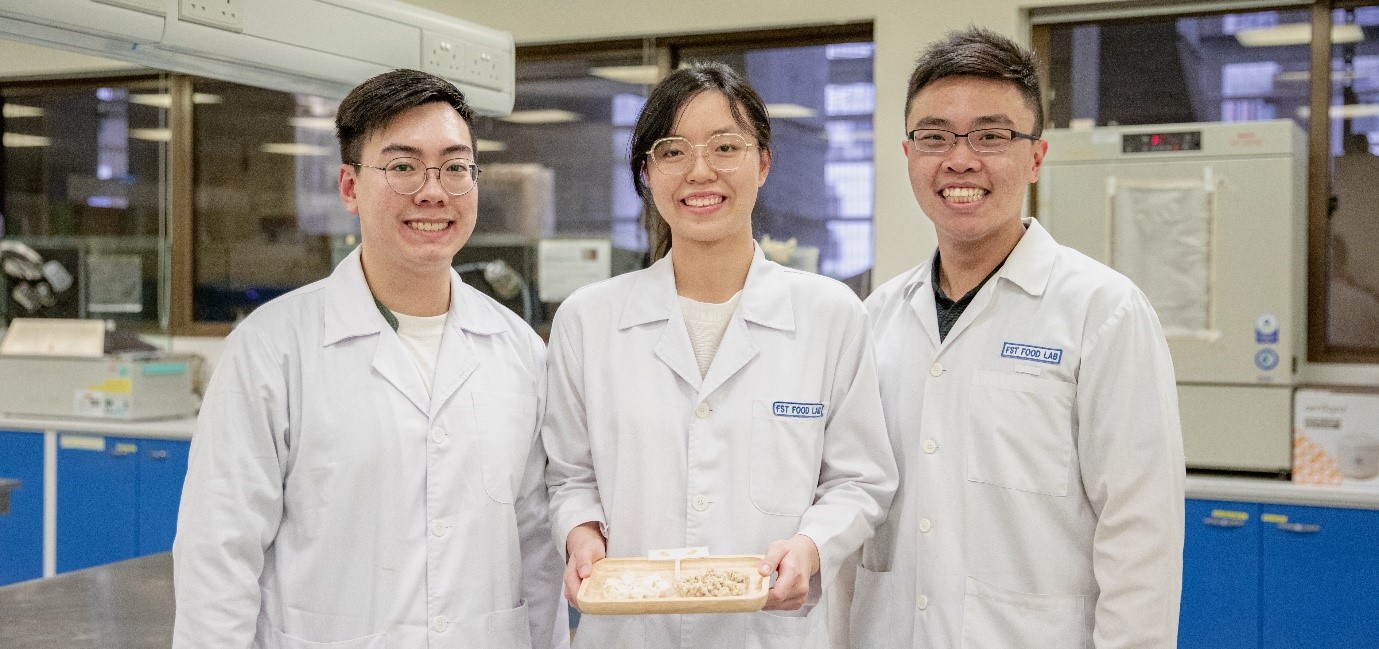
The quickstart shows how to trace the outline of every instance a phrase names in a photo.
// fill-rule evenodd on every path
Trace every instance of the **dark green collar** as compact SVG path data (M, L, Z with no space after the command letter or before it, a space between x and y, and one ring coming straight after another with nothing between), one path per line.
M399 329L399 322L395 315L374 296L374 303L381 314L395 332Z

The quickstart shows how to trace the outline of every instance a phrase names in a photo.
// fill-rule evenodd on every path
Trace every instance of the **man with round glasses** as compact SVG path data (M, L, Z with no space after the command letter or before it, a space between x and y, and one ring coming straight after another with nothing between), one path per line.
M471 109L456 86L431 74L401 69L365 81L344 99L335 118L342 156L338 185L344 208L360 219L361 244L327 278L280 297L254 311L229 337L205 396L192 446L174 550L176 597L174 648L475 646L530 649L568 646L566 609L560 600L563 565L549 533L544 451L537 439L545 393L545 352L542 342L519 316L459 280L450 264L473 230L477 213L477 176Z
M1021 217L1024 200L1044 158L1042 101L1033 53L990 31L970 27L926 48L910 78L903 145L911 184L919 206L935 227L938 245L931 260L884 284L865 302L872 319L883 405L901 480L887 518L864 548L852 606L851 643L856 648L890 647L1039 649L1060 647L1169 649L1176 646L1183 538L1184 466L1174 375L1162 329L1144 294L1122 275L1054 241L1037 221Z

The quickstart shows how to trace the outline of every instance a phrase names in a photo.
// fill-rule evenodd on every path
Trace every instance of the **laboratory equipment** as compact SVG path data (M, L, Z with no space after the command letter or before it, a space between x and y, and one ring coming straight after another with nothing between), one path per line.
M1177 376L1186 460L1188 467L1283 474L1291 468L1292 404L1297 358L1305 350L1306 208L1306 155L1302 133L1290 119L1258 122L1099 127L1087 130L1052 129L1043 134L1049 146L1037 190L1037 216L1058 242L1080 251L1127 275L1145 292L1164 326Z

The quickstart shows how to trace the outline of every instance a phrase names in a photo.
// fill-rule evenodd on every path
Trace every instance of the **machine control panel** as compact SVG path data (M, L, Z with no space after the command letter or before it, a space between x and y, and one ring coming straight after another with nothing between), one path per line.
M1202 134L1201 130L1191 131L1157 132L1153 133L1127 133L1122 135L1122 153L1144 153L1159 152L1200 151L1202 143Z

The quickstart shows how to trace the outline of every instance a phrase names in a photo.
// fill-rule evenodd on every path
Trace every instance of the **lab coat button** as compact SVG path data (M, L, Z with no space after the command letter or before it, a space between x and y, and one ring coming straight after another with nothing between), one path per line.
M434 618L432 625L433 630L439 633L446 631L449 625L449 620L444 616L438 616Z
M927 596L921 595L917 598L917 607L921 610L927 609L929 602Z
M711 412L711 409L707 403L700 403L695 411L695 415L699 418L707 418Z
M448 439L448 433L440 428L435 428L431 430L430 436L433 442L437 444L442 444Z
M447 531L447 527L443 520L436 519L431 522L431 530L434 535L438 537L444 536Z
M704 496L701 495L693 497L691 505L695 511L703 512L709 507L709 500Z
M932 528L932 524L931 520L926 518L919 521L919 530L923 533L928 533Z
M928 454L932 454L936 452L938 448L938 445L936 441L932 439L928 439L923 441L922 446L924 452Z
M934 362L930 369L930 374L934 377L939 377L943 372L943 367L940 363Z

